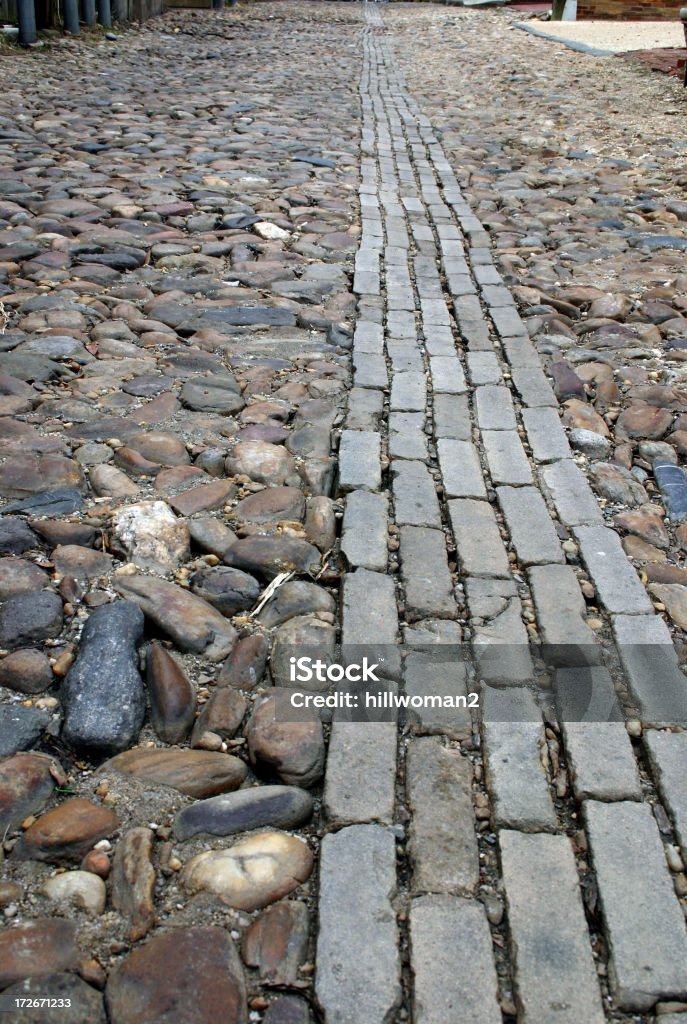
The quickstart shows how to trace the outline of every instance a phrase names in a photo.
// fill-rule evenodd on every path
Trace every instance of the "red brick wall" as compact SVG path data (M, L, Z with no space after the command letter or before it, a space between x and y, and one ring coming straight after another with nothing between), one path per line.
M666 0L578 0L577 11L577 20L590 19L654 20L668 20L679 21L679 12L686 0L677 0L671 3Z

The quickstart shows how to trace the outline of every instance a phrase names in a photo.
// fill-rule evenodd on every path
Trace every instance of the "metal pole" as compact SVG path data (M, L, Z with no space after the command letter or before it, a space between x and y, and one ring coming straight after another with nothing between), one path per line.
M63 0L63 19L65 31L77 36L80 32L79 21L78 0Z
M112 27L111 9L110 0L97 0L98 20L103 27L108 29Z
M96 9L95 0L81 0L82 12L82 17L88 28L89 27L93 27L96 23Z
M35 5L34 0L17 0L17 14L19 30L18 37L19 44L26 46L36 42L37 37L36 28Z

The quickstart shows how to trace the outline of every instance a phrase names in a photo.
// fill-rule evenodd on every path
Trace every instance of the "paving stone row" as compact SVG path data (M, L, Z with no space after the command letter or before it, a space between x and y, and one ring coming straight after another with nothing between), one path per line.
M399 768L406 784L387 818L361 807L359 822L410 822L392 826L409 873L408 889L398 889L404 930L409 919L409 1001L417 1021L454 1021L457 1007L486 1021L521 1011L526 1021L603 1021L605 1004L618 1017L687 995L683 981L668 952L685 944L685 923L657 823L644 800L646 761L638 762L623 718L634 701L639 717L657 706L649 669L657 643L668 688L658 721L680 721L685 686L671 641L613 531L604 526L596 498L574 460L558 411L558 401L509 291L492 261L488 235L469 207L428 121L408 96L378 10L372 9L364 42L362 195L366 196L360 266L374 265L375 280L361 279L358 291L362 346L373 344L377 367L362 386L379 392L372 407L384 467L373 533L381 554L382 504L389 514L389 573L384 606L399 602L396 626L407 648L418 636L436 647L404 656L404 694L469 691L481 679L481 721L464 714L414 712L399 736ZM686 814L677 777L687 752L679 733L645 732L646 754L679 841ZM601 662L605 649L588 613L588 592L599 598L601 620L614 632L629 690L619 689ZM557 668L553 696L559 724L554 732L543 718L531 635ZM598 885L606 945L600 947L579 874ZM668 922L659 942L640 934L642 908L654 902ZM373 786L389 775L391 751L371 748L364 754ZM344 985L354 1019L382 1021L394 1004L369 1012ZM347 430L364 429L359 397L352 395ZM501 862L485 851L483 824L494 829ZM651 873L639 872L644 842L653 853ZM376 937L389 964L393 953L381 927ZM619 850L613 848L614 829L630 822ZM483 754L474 755L471 728L481 730ZM469 967L459 952L467 941L472 949ZM467 665L460 636L472 640ZM578 707L582 688L588 689L586 708ZM570 831L570 811L578 818L577 832ZM327 1019L348 1019L333 1007Z

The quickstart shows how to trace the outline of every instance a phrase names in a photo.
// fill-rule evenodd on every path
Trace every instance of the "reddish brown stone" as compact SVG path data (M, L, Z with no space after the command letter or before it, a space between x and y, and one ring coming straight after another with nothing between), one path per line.
M230 686L239 689L251 689L260 683L264 675L269 648L269 643L264 635L258 633L241 638L238 642L229 656L223 664L217 679L218 686Z
M224 685L224 687L218 687L203 708L195 723L191 737L191 746L202 746L201 740L206 733L211 733L224 739L232 738L239 728L244 717L247 707L247 700L236 690Z
M84 491L85 481L81 467L75 461L56 454L37 455L19 454L8 459L0 468L0 495L9 498L21 498L42 492L63 488L74 488Z
M102 765L101 772L116 771L134 776L147 782L169 787L194 798L209 797L237 789L245 779L247 772L246 765L238 758L227 754L202 750L162 749L137 747L118 755Z
M235 492L236 488L232 481L225 479L218 479L211 483L191 488L176 496L169 498L169 504L181 515L189 516L202 511L214 510L223 507Z
M245 964L258 969L261 981L267 985L286 986L304 985L303 975L299 975L299 969L305 962L307 957L309 933L309 917L306 904L296 901L284 901L273 905L263 912L251 924L244 935L241 951Z
M640 403L635 403L628 408L622 411L616 423L616 435L620 438L659 440L666 434L671 425L673 417L669 411Z
M0 934L0 989L4 989L26 978L38 977L73 968L77 965L79 954L76 944L76 925L68 920L44 918L6 928Z
M263 489L249 496L238 503L231 512L232 517L243 522L261 523L276 522L282 520L293 520L302 521L305 513L305 500L303 494L298 488L282 486Z
M136 948L111 974L107 985L106 998L111 1024L139 1024L162 1021L168 1024L246 1024L247 1014L245 980L238 955L226 930L218 927L174 928Z
M23 649L12 652L0 660L0 686L5 686L15 691L34 694L42 692L52 685L54 679L49 660L44 653L33 649Z
M36 860L58 864L80 862L83 857L98 841L111 835L119 826L119 819L113 811L82 798L75 797L46 812L24 833L14 849L14 854L18 859Z
M140 827L132 829L125 833L116 846L112 870L112 902L114 907L130 921L129 937L132 942L137 941L147 934L155 921L154 904L155 872L152 862L153 833L149 828Z
M164 648L154 643L148 650L146 660L146 681L151 703L151 720L156 733L164 742L172 744L182 741L187 735L193 723L195 708L195 689L176 660Z
M280 691L268 690L253 712L245 731L251 763L257 771L271 778L275 777L286 784L307 788L315 784L322 776L324 769L325 750L321 721L314 715L308 721L288 721L278 714L277 695L281 701L288 698L288 690L280 687Z
M56 784L65 785L67 780L58 762L48 755L20 752L11 757L0 760L0 835L16 827L29 815L40 810L52 794Z

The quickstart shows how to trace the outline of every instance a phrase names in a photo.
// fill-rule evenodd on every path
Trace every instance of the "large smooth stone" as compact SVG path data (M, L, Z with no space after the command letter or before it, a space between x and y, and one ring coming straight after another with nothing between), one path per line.
M273 680L276 686L289 686L292 682L290 678L291 659L305 657L328 664L334 660L336 640L336 631L333 625L319 619L314 615L305 615L291 618L277 628L275 635L270 660L270 666ZM310 682L301 684L304 689L313 690L327 689L328 684L314 679Z
M245 404L236 381L230 374L218 374L213 377L203 377L193 378L185 383L181 391L180 396L183 405L190 409L197 411L216 413L222 415L230 415L241 411Z
M136 605L127 601L117 601L94 610L82 632L78 656L62 686L62 699L64 710L63 739L74 748L109 754L125 749L136 739L145 715L145 692L139 672L137 646L143 634L143 615Z
M217 895L221 901L234 908L248 912L265 907L293 891L309 877L313 867L313 857L310 848L297 837L278 832L261 832L240 841L230 848L204 852L192 858L183 871L182 884L191 895L204 890Z
M268 827L291 829L308 820L312 814L313 802L310 794L297 787L273 786L261 786L241 790L195 803L182 809L176 816L174 827L175 833L181 841L197 834L226 835Z
M322 725L320 720L315 714L307 721L286 721L283 714L278 713L277 708L284 709L283 699L288 698L289 690L283 689L279 691L267 691L252 713L245 731L251 763L258 772L289 785L308 787L315 785L323 776L325 759L325 749ZM277 705L277 693L280 699Z
M5 601L0 612L0 645L9 649L21 647L39 641L59 636L63 625L63 602L57 594L48 590L31 593L16 594Z
M192 592L209 603L224 615L229 617L241 611L252 608L257 602L260 595L261 587L257 580L251 575L240 570L225 566L208 567L200 568L191 578L190 583Z
M115 547L125 555L128 560L141 568L164 574L172 572L190 557L190 536L188 527L184 521L176 517L167 504L160 501L149 501L126 506L118 511L113 518L112 529Z
M176 660L161 646L154 644L148 650L146 660L146 681L151 703L151 719L154 730L164 742L172 744L182 741L187 735L193 725L195 709L195 689Z
M178 586L155 578L136 575L116 579L114 587L120 595L138 604L142 611L183 650L204 655L212 661L220 661L229 654L236 640L236 632L232 625L211 605Z
M227 475L244 475L257 482L272 486L281 486L293 471L294 465L293 459L282 446L256 440L257 441L242 441L237 444L226 461Z
M12 557L0 558L0 600L4 600L16 594L39 591L50 581L46 572L27 559Z
M261 682L264 674L269 653L269 643L266 637L259 633L255 633L241 638L222 666L216 683L221 687L233 687L239 689L252 689Z
M150 783L169 787L196 799L213 796L237 789L245 779L247 772L246 764L238 758L228 754L201 750L161 749L138 747L120 754L101 765L102 773L110 770L130 775Z
M319 571L321 563L320 552L306 541L286 536L262 536L258 535L239 540L225 553L224 560L226 564L266 579L271 579L283 572L307 573L313 575Z
M102 994L79 978L76 974L66 973L56 973L32 978L27 978L5 990L4 996L8 998L37 999L48 994L54 999L63 1001L63 1007L58 1006L48 1009L38 1006L31 1007L26 1006L12 1014L12 1024L73 1024L77 1021L92 1024L107 1024Z
M190 464L190 457L183 441L173 434L162 431L148 431L128 437L128 447L137 452L150 462L169 467Z
M41 693L51 686L54 681L54 676L48 658L43 652L29 648L14 651L0 660L0 685L16 691L30 694Z
M305 616L317 612L333 613L335 609L335 600L328 592L321 587L311 582L294 580L286 583L278 588L274 596L265 606L259 614L260 623L269 628L278 626L296 617Z
M79 797L74 797L45 813L27 829L14 848L13 855L22 860L36 860L58 864L77 862L100 840L109 837L119 825L118 817L112 810Z
M305 514L305 499L302 491L295 487L280 486L270 487L244 498L232 509L231 516L239 521L260 524L264 524L283 520L296 521L302 521Z
M242 967L231 938L226 930L220 927L177 927L155 937L132 951L111 973L107 983L106 996L110 1024L138 1024L158 1022L170 1024L247 1024L246 990Z
M48 755L30 752L18 754L0 761L0 833L4 834L19 825L26 817L37 812L45 805L52 794L56 784L66 785L67 780L59 763Z
M78 463L61 455L53 454L40 455L22 454L9 458L0 468L0 495L9 498L19 498L61 488L85 490L85 482L82 470Z
M44 977L60 971L75 968L80 956L76 943L76 925L72 922L62 919L41 918L0 931L0 990L28 978Z
M73 902L90 915L97 916L104 912L106 900L106 886L102 878L91 872L79 870L74 870L53 876L46 881L43 886L43 893L54 902L69 904Z
M25 707L21 705L12 705L0 704L0 757L10 756L20 751L28 750L42 734L50 720L49 712L33 707Z

